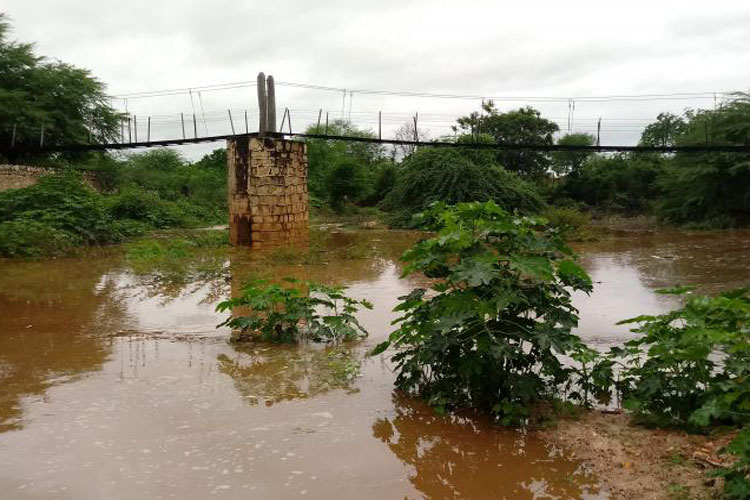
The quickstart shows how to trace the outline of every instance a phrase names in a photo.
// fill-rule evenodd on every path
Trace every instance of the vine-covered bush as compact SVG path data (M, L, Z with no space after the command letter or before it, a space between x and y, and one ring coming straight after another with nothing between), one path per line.
M409 223L412 215L427 209L433 202L456 203L493 201L511 210L517 210L522 213L537 213L546 205L532 185L523 180L516 174L506 170L498 164L471 155L456 149L425 147L417 151L404 160L399 171L392 189L382 204L383 208L395 213L394 223L403 225Z
M659 316L641 316L620 322L640 324L633 331L642 335L611 351L611 356L623 366L618 385L623 397L625 407L633 411L637 419L645 423L662 426L704 426L717 423L741 423L750 420L750 345L747 340L750 333L750 290L744 288L711 297L685 295L690 289L684 287L660 291L685 296L684 305L678 309Z
M512 215L492 201L481 203L464 203L451 207L438 203L420 217L435 235L418 243L404 254L405 274L420 273L433 280L432 290L418 289L403 297L396 310L403 314L396 321L399 328L372 352L377 354L391 347L396 351L393 357L399 371L396 385L403 390L420 394L439 410L469 407L492 413L504 424L515 424L527 417L532 405L561 395L566 389L575 388L575 398L581 400L598 391L584 384L582 378L610 381L606 365L600 365L595 355L571 330L578 322L577 312L571 302L571 290L591 291L591 279L576 262L574 253L564 243L555 229L547 227L545 219ZM563 355L586 362L586 368L567 366L560 360Z
M300 282L287 278L286 282L294 286L285 287L260 280L252 282L245 286L240 296L219 303L216 311L223 312L231 309L233 315L218 326L228 326L236 331L232 340L243 341L258 338L265 341L287 343L309 340L319 342L335 342L351 340L368 335L355 316L360 306L371 310L372 306L367 300L355 300L345 295L343 287L329 286L311 282ZM248 310L247 314L233 313L238 310ZM306 293L298 287L308 288Z

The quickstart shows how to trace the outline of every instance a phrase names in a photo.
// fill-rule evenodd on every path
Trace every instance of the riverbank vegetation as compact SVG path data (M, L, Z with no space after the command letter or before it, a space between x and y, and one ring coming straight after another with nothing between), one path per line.
M0 257L49 257L69 254L82 247L121 242L153 230L169 228L186 228L226 223L226 168L221 154L210 155L196 163L185 162L177 153L167 150L156 150L130 156L123 160L108 158L101 161L97 170L102 188L99 192L85 183L80 173L73 169L63 169L57 174L42 177L37 184L21 189L12 189L0 193Z

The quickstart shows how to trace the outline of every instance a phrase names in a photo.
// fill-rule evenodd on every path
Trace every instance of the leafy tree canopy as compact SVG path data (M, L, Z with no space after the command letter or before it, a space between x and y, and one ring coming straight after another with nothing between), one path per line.
M458 119L458 129L469 132L474 136L481 133L490 135L499 144L554 145L554 135L559 129L556 123L541 117L540 112L532 107L525 107L502 113L496 109L494 102L490 100L482 105L482 113L474 112L469 115ZM548 154L539 151L521 150L513 151L500 151L496 153L496 159L504 168L526 176L540 177L546 174L550 165L550 158Z
M675 155L665 173L659 180L663 195L659 205L660 215L670 221L685 224L696 224L716 227L741 225L750 223L750 192L747 188L750 183L750 155L744 154L714 153L698 154L681 153ZM690 111L686 113L684 131L674 139L677 145L750 145L750 97L741 95L713 110Z
M560 175L577 175L585 161L592 156L592 152L583 151L579 152L575 151L558 151L553 153L552 158L552 165L555 172ZM591 146L595 144L595 136L585 133L570 133L561 137L557 142L559 145L572 146Z
M38 146L42 127L44 127L44 145L88 142L90 134L92 141L106 141L114 139L119 133L119 114L110 106L102 83L91 75L89 71L58 61L51 61L35 54L33 44L15 42L9 38L10 24L6 15L0 13L0 124L0 143L4 149L10 146L15 125L15 146L19 148Z

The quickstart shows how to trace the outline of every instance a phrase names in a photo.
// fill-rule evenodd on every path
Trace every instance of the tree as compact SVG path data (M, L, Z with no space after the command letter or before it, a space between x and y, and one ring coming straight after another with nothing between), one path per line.
M108 142L118 137L120 115L110 106L102 83L91 75L89 71L58 61L49 61L43 57L35 55L32 44L19 43L9 39L10 26L6 14L0 14L0 124L0 150L9 150L12 141L15 149L38 147L43 126L45 145L88 142L90 137L93 142Z
M531 107L526 107L503 113L498 112L492 100L482 104L482 113L473 112L469 116L458 118L458 129L469 132L473 135L488 134L499 144L530 145L550 146L554 144L554 134L560 129L555 123L542 117L539 111ZM541 177L547 174L550 164L550 156L545 152L529 150L509 150L496 152L497 162L507 169L529 177Z
M584 163L593 153L589 151L558 151L552 154L552 169L559 175L577 175ZM563 136L557 141L558 145L569 146L591 146L595 144L595 136L585 133L571 133Z
M405 141L416 141L417 139L421 142L429 142L429 135L427 131L416 127L413 121L410 121L405 123L397 129L394 135L394 139ZM392 149L392 158L394 161L399 158L403 158L415 152L418 146L412 145L395 144Z
M328 189L331 169L345 161L357 163L365 174L361 179L364 183L361 195L366 197L374 182L374 176L377 169L376 165L385 161L384 150L382 146L374 143L337 141L333 140L313 139L308 139L308 176L309 188L311 196L320 200L326 200L331 197ZM325 128L314 125L306 130L305 134L315 134L342 135L367 138L375 138L374 134L367 130L360 130L349 122L341 120L335 120Z
M660 113L655 122L650 124L645 128L640 140L639 145L646 146L661 147L674 146L678 137L685 133L687 129L687 124L684 119L671 113Z
M750 183L750 154L712 153L698 154L692 153L677 153L673 158L664 175L660 176L659 183L664 195L658 207L661 217L673 222L715 227L744 225L750 223L750 195L747 188ZM740 95L714 110L689 111L686 115L685 131L675 138L675 145L750 145L750 96Z

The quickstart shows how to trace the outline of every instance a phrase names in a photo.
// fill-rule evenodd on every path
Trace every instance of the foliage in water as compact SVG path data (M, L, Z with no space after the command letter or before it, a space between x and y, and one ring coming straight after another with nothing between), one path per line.
M611 350L611 358L622 365L618 386L626 408L632 410L639 421L660 426L688 426L697 427L720 423L740 423L748 421L750 416L750 346L747 341L750 330L750 292L746 287L711 297L686 295L689 289L682 287L660 292L681 295L686 299L682 307L666 314L655 316L639 316L620 323L638 323L634 331L639 337Z
M431 291L416 289L402 299L396 310L403 314L395 321L399 328L372 352L377 354L389 348L396 350L393 358L399 371L397 386L403 390L418 393L439 411L468 406L492 413L504 424L515 424L528 417L530 406L569 392L569 397L582 401L601 392L587 383L611 378L607 364L600 366L595 353L570 331L579 320L571 301L571 290L592 291L591 280L554 228L547 227L544 219L512 215L493 202L474 202L448 207L439 203L421 216L426 226L437 234L418 243L404 254L406 275L419 272L434 281ZM570 356L577 362L566 367L560 356Z
M263 280L257 280L246 285L239 296L219 303L216 311L223 312L231 310L233 314L218 326L228 326L236 331L232 340L241 341L257 338L266 341L288 343L306 340L337 343L341 341L353 340L367 335L367 331L360 324L355 315L360 307L371 309L372 305L366 300L356 300L345 295L343 287L324 285L312 282L301 282L287 277L287 286L269 283Z
M228 230L196 230L183 232L171 231L148 238L141 239L126 245L126 259L130 269L136 276L140 285L145 286L152 293L167 297L176 297L185 292L188 287L195 289L206 285L209 289L208 297L220 297L223 293L223 286L229 270L227 266L227 251L229 247Z

